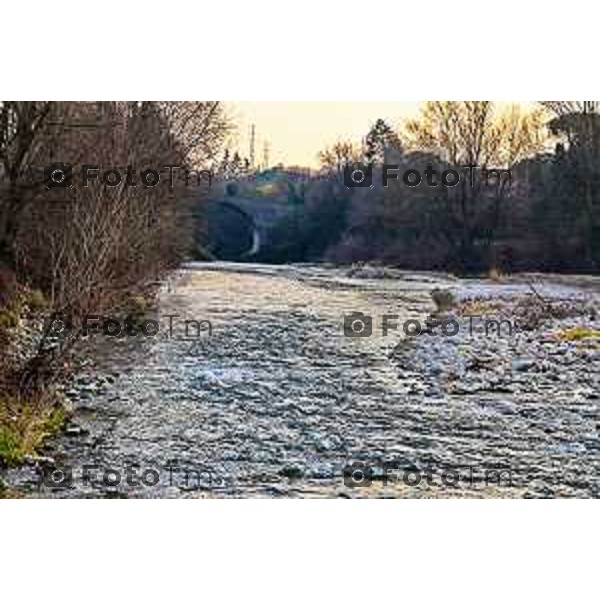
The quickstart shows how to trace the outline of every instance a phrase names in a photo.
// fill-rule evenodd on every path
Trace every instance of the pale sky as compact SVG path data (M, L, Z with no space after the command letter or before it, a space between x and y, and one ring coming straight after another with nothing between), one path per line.
M255 123L255 162L262 163L264 143L269 142L269 163L272 167L278 163L290 166L318 167L318 151L340 139L349 139L359 144L377 118L384 118L392 127L397 128L403 118L415 116L421 103L417 102L278 102L227 102L231 115L238 124L237 140L232 145L232 149L238 149L243 156L249 156L250 134L251 125Z
M311 101L292 102L280 101L265 101L261 102L227 102L228 111L237 125L237 132L230 145L232 151L238 150L243 157L249 157L251 124L255 124L255 165L263 165L264 143L269 143L269 167L282 162L285 166L297 166L315 168L319 167L318 152L340 140L349 140L359 144L377 118L382 118L397 131L403 119L417 116L422 102L412 101L341 101L337 102ZM531 109L535 104L531 102L516 102ZM512 104L505 102L497 102L499 106Z

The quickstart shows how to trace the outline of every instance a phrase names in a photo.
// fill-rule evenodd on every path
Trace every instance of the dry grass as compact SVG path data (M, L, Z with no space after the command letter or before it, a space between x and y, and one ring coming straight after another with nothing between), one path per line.
M506 276L502 273L501 273L499 269L495 267L492 267L488 272L487 277L492 281L498 283L502 281L505 277Z
M558 332L557 337L560 341L564 341L573 342L589 340L600 340L600 330L597 330L584 327L575 327Z
M497 301L481 299L473 299L461 303L459 307L459 314L466 316L476 316L502 313L506 311L506 307L505 303Z

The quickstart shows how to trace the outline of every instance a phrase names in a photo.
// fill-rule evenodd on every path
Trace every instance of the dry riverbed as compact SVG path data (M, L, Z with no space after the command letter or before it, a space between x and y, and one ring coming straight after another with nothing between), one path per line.
M177 273L161 292L157 316L162 329L156 338L96 336L84 349L84 368L64 390L74 409L68 429L27 465L1 474L14 495L63 497L600 497L600 322L597 315L600 281L589 277L520 276L500 281L462 280L441 274L402 272L389 269L213 264L193 264ZM213 332L198 343L181 341L183 319L210 320ZM371 336L349 336L347 316L358 311L371 318ZM447 289L458 302L437 314L434 298ZM405 333L401 324L416 320L423 330L419 336ZM172 335L167 330L170 315L176 314ZM52 481L57 470L66 480ZM383 322L398 329L382 330Z

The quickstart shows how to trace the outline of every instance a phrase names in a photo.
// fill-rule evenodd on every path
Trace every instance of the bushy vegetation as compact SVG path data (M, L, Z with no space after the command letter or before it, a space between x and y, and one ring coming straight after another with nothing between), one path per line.
M190 191L183 177L174 178L172 187L164 170L159 184L149 188L138 182L142 170L162 171L163 164L198 170L214 158L229 127L219 102L0 102L0 344L0 459L13 464L33 452L49 432L54 431L64 417L52 394L52 382L61 376L65 356L79 339L78 323L84 314L107 314L125 307L137 313L147 307L149 286L188 254L192 238L187 200ZM69 314L76 326L58 347L43 343L44 332L36 347L25 353L13 352L23 312ZM137 171L138 185L108 186L98 179L84 186L81 174L84 165L98 166L98 172L130 165ZM46 167L59 162L71 167L74 179L64 187L48 186ZM196 202L200 191L193 189Z

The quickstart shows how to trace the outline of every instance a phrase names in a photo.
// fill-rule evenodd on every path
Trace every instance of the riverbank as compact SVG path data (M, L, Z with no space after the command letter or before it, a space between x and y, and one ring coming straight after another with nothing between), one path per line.
M11 469L33 467L39 470L41 464L53 464L51 445L54 437L73 431L70 422L74 406L69 397L77 377L85 366L86 341L92 341L86 352L94 352L94 341L79 337L79 344L73 344L68 332L56 335L48 335L48 305L42 294L17 283L10 273L10 285L6 285L7 272L3 270L2 295L3 308L0 317L0 497L20 496L20 492L8 486L3 478ZM127 314L140 315L150 309L158 284L152 283L141 293L129 296L122 308Z
M196 263L183 270L160 292L155 314L159 320L176 313L182 318L211 320L213 334L192 345L168 337L99 339L84 360L84 368L65 392L75 408L69 430L53 440L47 454L53 458L4 474L13 489L26 496L83 497L599 497L600 460L598 441L600 370L597 311L600 288L597 278L522 276L500 280L464 280L442 274L393 271L385 274L315 265L247 265ZM476 476L453 487L403 481L401 472L430 469L437 484L444 471L471 469ZM355 337L345 335L345 317L358 311L372 318L372 335ZM356 486L347 480L348 466L358 460L372 469L371 486ZM57 469L73 475L67 486L47 486L49 473ZM379 465L400 460L394 479L385 483ZM400 325L412 319L424 325L421 336L406 335ZM384 315L396 315L398 329L382 334ZM454 335L442 335L441 321L458 321L459 331ZM506 325L485 335L485 322L514 322L510 334ZM488 473L508 469L511 480L485 481ZM130 485L126 473L135 465L139 485ZM109 470L122 475L116 486L104 477ZM152 486L139 482L145 472ZM444 293L453 299L445 306Z
M2 480L2 472L8 468L33 459L45 440L61 431L67 418L68 408L52 385L39 387L35 385L28 387L25 383L28 374L39 375L35 370L28 371L27 366L34 363L39 345L42 339L44 300L43 295L11 280L7 286L7 271L2 271L2 308L0 315L0 496L10 494Z

